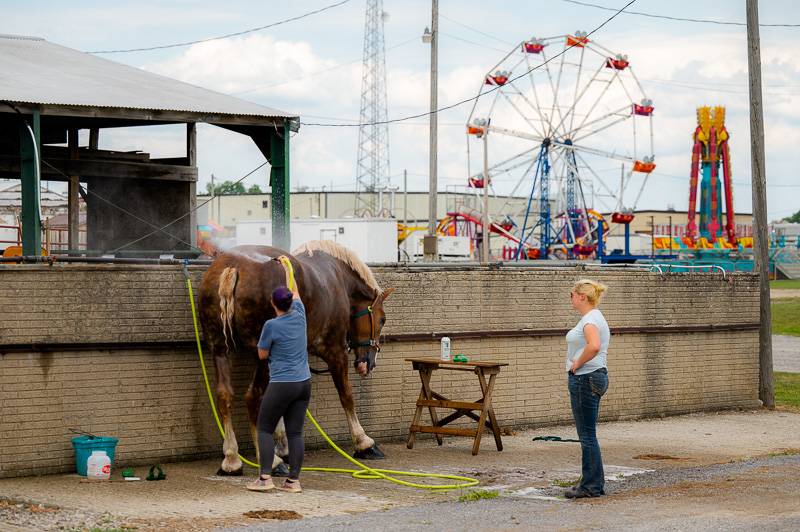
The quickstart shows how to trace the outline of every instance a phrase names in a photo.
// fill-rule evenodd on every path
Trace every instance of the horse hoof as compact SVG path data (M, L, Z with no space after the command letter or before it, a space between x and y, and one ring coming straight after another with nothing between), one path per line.
M356 450L353 456L357 459L375 460L384 459L385 457L384 453L380 450L376 443L372 447L362 450Z
M217 471L216 475L219 476L242 476L243 474L243 469L241 468L228 472L221 468Z
M289 470L287 466L283 463L282 463L272 469L271 475L277 477L289 477Z

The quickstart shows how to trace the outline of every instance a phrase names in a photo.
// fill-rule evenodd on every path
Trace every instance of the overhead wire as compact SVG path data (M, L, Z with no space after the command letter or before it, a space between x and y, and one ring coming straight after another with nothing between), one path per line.
M261 26L227 34L218 36L195 40L156 46L126 49L105 50L90 51L86 53L97 54L104 54L125 53L158 50L188 46L201 43L225 39L256 32L306 18L310 16L324 12L342 5L349 2L351 0L341 0L339 2L299 15Z
M623 9L624 14L676 21L686 22L714 24L718 25L741 26L746 26L746 22L722 21L707 19L701 19L671 16L667 15L660 15L649 13L633 11L625 11L626 8ZM610 7L582 1L576 0L561 0L562 2L609 11L617 11L617 9ZM800 24L770 24L760 23L759 27L800 27Z

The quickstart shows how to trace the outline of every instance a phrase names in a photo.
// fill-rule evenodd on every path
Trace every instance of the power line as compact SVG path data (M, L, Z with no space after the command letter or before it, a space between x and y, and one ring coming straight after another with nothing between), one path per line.
M382 121L378 121L366 124L347 124L343 123L331 124L308 122L300 122L301 125L307 126L330 127L358 127L367 125L390 124L428 116L432 114L451 109L476 100L499 89L502 86L496 85L483 93L477 95L437 109L432 111L428 111L404 117ZM564 54L580 43L576 42L542 63L513 78L509 79L506 83L512 83L540 68ZM586 37L591 36L609 23L628 7L638 0L630 0L628 3L594 29L586 34Z
M706 19L700 19L677 17L665 15L659 15L648 13L632 11L625 11L624 14L642 16L652 18L663 19L677 21L735 26L746 26L746 22L721 21ZM564 2L587 7L591 7L608 11L617 11L616 8L612 8L596 4L575 0L561 0ZM800 27L800 24L758 24L762 27Z
M342 5L351 0L342 0L337 3L329 5L319 9L286 19L258 27L214 37L165 45L128 49L90 51L86 53L99 54L125 53L156 50L187 46L195 44L225 39L259 31L298 20L329 10Z

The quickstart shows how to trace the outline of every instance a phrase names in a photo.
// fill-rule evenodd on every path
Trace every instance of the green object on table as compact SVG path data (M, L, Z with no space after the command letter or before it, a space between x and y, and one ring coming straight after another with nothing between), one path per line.
M122 478L134 477L135 473L133 468L129 467L129 468L124 469L121 474Z
M455 355L453 359L453 362L460 363L465 363L469 361L468 357L464 354L462 353L458 353L460 354Z

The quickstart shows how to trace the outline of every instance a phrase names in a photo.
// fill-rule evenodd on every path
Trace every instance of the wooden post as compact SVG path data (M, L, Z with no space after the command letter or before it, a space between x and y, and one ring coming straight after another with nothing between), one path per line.
M775 406L774 395L773 366L771 336L771 318L769 280L769 261L768 250L769 242L767 220L766 187L763 114L762 99L759 26L758 19L758 0L746 0L748 48L749 89L750 97L751 166L752 182L752 198L754 218L754 254L755 270L759 275L760 301L759 356L760 375L759 396L764 406L771 409Z
M79 247L80 206L79 199L79 176L75 175L70 175L68 185L68 250L77 250ZM79 160L79 130L75 128L68 129L68 141L69 155L71 160Z
M189 206L190 212L189 219L190 242L193 247L197 247L197 214L196 210L197 204L197 181L191 181L189 184ZM196 123L187 123L186 151L187 155L187 166L193 167L197 167L196 127Z
M89 149L93 150L97 150L99 145L99 128L90 128L89 145Z

